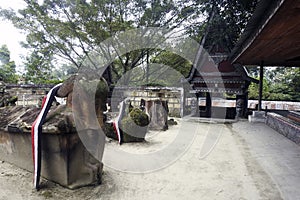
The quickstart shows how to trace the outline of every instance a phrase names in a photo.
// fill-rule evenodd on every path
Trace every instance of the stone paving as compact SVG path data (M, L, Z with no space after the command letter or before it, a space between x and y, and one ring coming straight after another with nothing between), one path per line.
M241 122L241 123L232 124L234 129L239 135L249 148L252 155L262 167L271 177L279 188L283 198L286 199L292 199L290 200L300 199L300 192L299 188L300 184L300 146L285 137L264 124L262 123L256 123Z

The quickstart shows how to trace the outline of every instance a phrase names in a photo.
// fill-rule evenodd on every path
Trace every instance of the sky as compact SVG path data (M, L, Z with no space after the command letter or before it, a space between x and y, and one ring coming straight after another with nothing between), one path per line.
M0 44L1 46L5 44L7 45L9 50L11 54L11 60L16 62L17 68L19 70L21 70L22 62L23 62L21 56L21 55L25 56L26 54L26 49L22 48L20 44L18 44L22 41L25 41L26 36L19 31L21 30L16 29L10 22L6 21L0 19ZM24 2L21 0L0 0L0 7L5 9L9 8L16 9L20 9L24 7Z

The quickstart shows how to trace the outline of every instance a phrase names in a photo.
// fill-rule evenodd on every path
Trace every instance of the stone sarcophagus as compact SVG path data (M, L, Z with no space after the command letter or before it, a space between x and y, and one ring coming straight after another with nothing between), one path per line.
M87 150L80 137L75 127L74 119L73 115L74 111L71 101L74 77L72 77L64 83L56 96L67 97L67 105L52 105L51 109L47 116L42 128L41 147L41 176L49 180L57 183L68 188L73 189L84 186L98 184L101 182L101 177L103 165L101 159L97 159ZM34 170L33 163L32 136L31 131L32 125L40 112L41 108L33 107L11 106L0 108L0 160L6 161L31 172ZM102 114L103 114L102 105L105 101L100 99L95 106L97 109L97 120L103 119ZM107 88L103 87L105 91L105 93Z
M51 119L44 124L42 140L42 165L41 175L45 178L66 187L72 189L87 185L96 184L101 181L102 163L97 160L86 150L74 128L70 124L71 113L66 111L61 113ZM1 128L0 131L0 159L13 164L28 171L33 171L33 164L31 144L32 142L30 130L31 129L31 125L38 113L38 108L28 107L14 106L16 107L5 107L0 109Z

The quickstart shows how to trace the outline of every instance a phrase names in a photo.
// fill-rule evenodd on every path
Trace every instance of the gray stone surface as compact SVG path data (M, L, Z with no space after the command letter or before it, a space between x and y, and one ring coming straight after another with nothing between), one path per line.
M283 198L293 200L300 199L300 192L299 188L300 182L300 146L299 146L293 142L277 132L266 125L262 123L254 123L241 122L233 124L233 128L235 132L239 135L253 156L274 181L280 190Z
M177 135L178 127L183 126L184 130L183 135L188 134L197 128L197 132L193 142L184 154L171 165L157 171L149 173L136 174L121 172L106 166L104 169L102 185L82 188L70 191L48 182L46 188L38 192L31 189L32 174L0 161L0 199L66 199L79 200L83 199L128 200L145 200L149 199L178 200L186 199L190 200L233 199L249 200L290 199L295 200L300 199L299 185L300 181L300 147L263 123L251 123L242 120L232 124L227 121L223 124L214 122L204 123L194 120L185 123L178 119L179 126L172 126L165 132L157 132L153 133L155 137L148 138L146 143L139 143L119 145L112 141L105 145L129 152L150 152L161 148ZM206 157L200 158L204 140L207 145L216 143L214 147ZM129 161L124 158L124 162ZM220 139L215 140L216 136Z
M297 144L300 145L300 127L295 121L283 116L279 115L275 113L268 113L266 121L266 124L275 130L291 140ZM300 118L296 118L299 119L300 119Z
M100 183L102 170L103 165L90 154L83 145L77 134L43 134L42 145L42 176L47 179L66 187L72 189L88 185ZM2 160L13 164L21 168L33 172L33 165L31 149L31 135L28 133L9 133L5 131L0 131L0 160Z
M253 111L252 115L249 115L248 118L249 122L253 123L258 122L263 122L263 124L266 120L265 113L264 111Z
M48 119L43 127L42 142L42 168L41 175L45 178L61 185L72 189L79 187L98 183L101 181L102 163L97 160L88 152L80 139L72 121L72 112L64 106L54 107L53 105L54 110L48 114ZM28 171L33 171L33 165L32 152L31 125L37 116L40 110L39 108L31 107L13 106L15 107L10 107L0 108L0 160L8 162Z

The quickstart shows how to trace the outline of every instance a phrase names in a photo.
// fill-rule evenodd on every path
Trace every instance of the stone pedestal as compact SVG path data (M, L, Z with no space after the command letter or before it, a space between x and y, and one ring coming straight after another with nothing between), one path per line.
M249 122L260 122L265 123L266 119L265 112L263 111L253 111L252 115L249 115L248 118Z
M49 115L50 119L43 125L42 144L42 165L41 176L49 180L71 189L89 185L98 184L101 182L101 176L103 165L100 161L96 160L86 149L82 143L71 120L71 111L61 109L59 113L55 115ZM26 170L33 172L32 143L30 130L32 122L38 113L39 109L35 108L26 108L20 106L0 108L0 119L1 123L0 132L0 160L8 162Z
M151 101L146 101L146 112L149 114L150 118L150 123L148 127L153 130L164 130L168 129L168 123L167 125L168 115L168 106L167 101L155 100Z
M238 118L242 118L247 116L247 95L237 95L236 98L236 116L237 120Z
M266 124L278 132L294 142L299 145L300 145L300 121L294 119L300 119L300 118L293 118L291 119L289 115L286 117L280 115L275 113L268 113L267 115Z
M80 187L89 185L98 184L101 182L101 176L103 164L97 160L86 150L77 134L58 134L60 135L43 134L42 145L42 169L41 173L42 177L66 187L70 189L74 189ZM12 133L5 131L0 131L0 159L15 165L23 169L33 172L33 165L31 149L31 135L28 133Z

